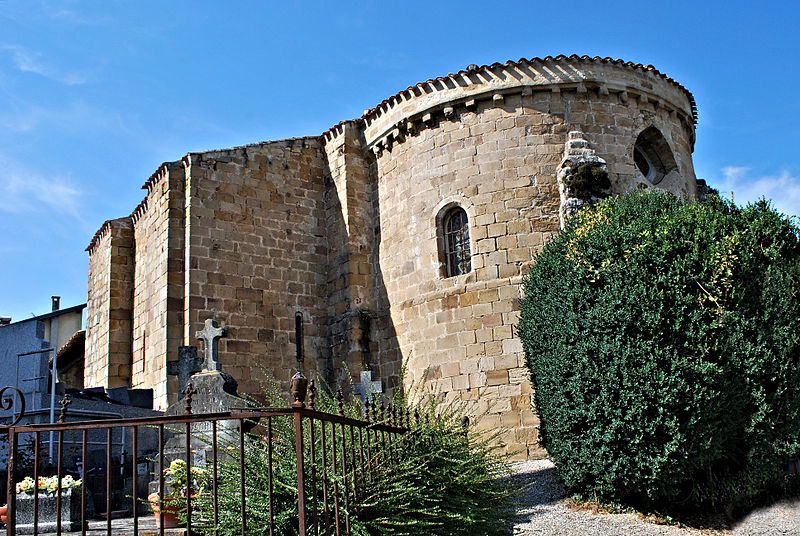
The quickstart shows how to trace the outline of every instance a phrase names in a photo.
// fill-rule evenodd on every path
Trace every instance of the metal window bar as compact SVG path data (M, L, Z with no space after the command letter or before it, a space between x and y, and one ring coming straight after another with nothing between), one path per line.
M212 486L213 520L215 528L218 527L219 521L218 487L218 446L217 425L217 421L212 421L212 476L213 474ZM218 536L218 530L215 529L214 534ZM270 489L270 499L272 495L272 493Z
M244 430L245 420L240 418L239 423L239 451L240 473L241 512L241 520L242 536L246 536L247 532L246 498L245 473L245 447Z
M137 535L139 534L138 527L138 499L137 495L138 487L138 431L139 431L138 427L134 426L132 432L133 433L132 442L133 443L131 460L132 466L132 502L133 524L133 534Z
M315 418L308 418L309 442L309 454L311 462L311 505L313 534L318 535L319 531L317 509L316 468L317 463L315 453ZM271 532L269 536L273 536Z
M444 223L444 229L446 249L446 261L447 276L450 277L467 273L471 271L471 260L470 241L468 219L465 211L459 207L453 209L446 215Z
M86 500L86 485L81 485L81 532L82 536L86 536L87 525L86 512L87 505ZM81 474L82 482L86 484L87 469L87 465L85 462L87 455L88 430L84 429L82 432L82 459L83 461L81 469Z

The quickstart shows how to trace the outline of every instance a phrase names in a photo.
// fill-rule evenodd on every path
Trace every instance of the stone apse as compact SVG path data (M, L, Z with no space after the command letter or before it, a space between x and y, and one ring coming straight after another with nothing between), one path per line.
M296 369L347 389L367 369L387 392L400 387L400 368L405 366L404 387L431 391L467 402L479 428L502 429L502 442L518 459L540 456L536 414L520 340L516 336L521 280L537 253L579 202L570 185L570 171L581 165L602 166L611 181L607 194L656 187L692 200L697 190L692 161L696 116L693 96L682 86L652 67L604 58L561 56L476 66L408 87L353 120L343 121L318 136L263 142L229 149L189 153L179 160L163 164L144 184L145 197L129 216L106 221L88 245L89 261L85 386L152 388L157 407L166 408L182 389L166 364L177 359L179 346L198 345L195 335L210 318L227 330L218 352L221 367L238 381L241 393L259 393L264 376L273 376L285 390Z

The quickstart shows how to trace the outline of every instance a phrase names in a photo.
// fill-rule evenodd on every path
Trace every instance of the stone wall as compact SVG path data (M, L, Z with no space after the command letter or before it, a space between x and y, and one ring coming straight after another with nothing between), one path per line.
M238 381L241 393L259 394L265 370L286 389L290 375L299 368L345 388L366 368L390 390L397 386L400 367L407 364L406 389L416 385L468 403L480 429L503 429L502 442L518 459L540 456L533 394L517 333L521 279L543 244L561 228L575 193L569 179L583 162L602 166L609 174L611 194L652 187L693 199L696 189L691 157L694 143L695 104L689 91L651 67L598 58L558 57L478 66L409 87L354 120L338 124L319 137L292 139L187 155L182 161L165 165L144 185L149 194L134 214L135 261L132 378L127 378L120 354L109 354L108 361L120 360L116 372L103 373L102 345L87 358L88 386L130 382L133 387L155 388L156 404L162 407L173 400L180 387L166 376L165 366L181 345L198 345L195 334L210 317L229 329L219 351L222 368ZM465 210L469 222L471 271L449 277L445 265L444 214L457 205ZM102 298L105 273L123 273L104 260L110 246L101 232L90 247L90 315L113 318ZM296 362L295 321L302 318L304 363ZM648 175L634 160L635 152L659 170ZM109 328L98 325L95 339Z
M161 410L176 400L177 386L167 386L166 361L177 359L177 348L183 344L184 222L184 194L185 188L184 167L181 161L162 165L143 187L148 192L146 198L132 214L135 246L135 261L133 299L132 368L131 380L125 386L154 389L154 407Z
M550 234L558 229L558 195L554 171L560 161L566 127L562 118L549 113L549 94L507 96L502 102L486 99L469 108L454 110L450 118L436 114L420 132L380 153L374 168L377 179L377 210L381 213L380 266L396 339L408 369L408 385L426 383L436 392L470 402L482 429L497 429L503 426L513 429L504 439L510 448L528 457L527 445L537 443L531 392L520 341L512 331L518 319L520 275ZM454 203L465 209L469 218L472 272L447 278L440 257L441 214Z
M129 217L106 221L87 250L89 254L89 279L87 303L86 351L84 378L87 386L127 387L131 374L131 347L133 279L134 262L133 257L133 230Z
M387 299L388 319L376 337L390 342L396 332L396 346L386 345L387 356L380 353L377 360L386 368L381 375L394 373L403 361L407 368L406 388L418 385L469 404L481 429L503 429L502 440L515 458L541 457L533 396L520 339L516 338L521 280L529 264L545 243L560 228L558 170L567 161L566 144L569 132L576 131L585 147L579 150L595 153L607 163L613 194L651 186L633 165L632 153L640 132L651 127L664 135L676 167L657 186L686 198L693 198L695 179L691 163L693 128L688 101L664 80L648 73L634 84L614 67L563 73L559 85L519 68L485 68L496 78L482 85L473 82L478 73L459 73L474 79L471 85L447 84L448 80L429 81L389 99L365 116L365 141L375 158L371 172L375 183L374 212L379 220L377 296ZM473 270L466 274L448 278L442 260L443 236L441 214L456 204L468 214ZM634 98L628 85L645 90ZM606 80L587 84L600 74ZM612 76L621 82L608 86Z
M330 384L337 384L348 372L351 378L358 378L361 370L378 367L377 351L379 343L375 339L376 300L374 274L376 255L374 226L375 222L371 183L363 147L362 133L355 122L345 122L326 137L324 148L329 170L329 179L326 184L325 223L328 245L326 292L329 336L331 351L325 377Z
M328 350L326 331L327 302L325 298L328 243L325 227L324 179L326 168L318 139L294 139L187 156L186 238L187 244L186 288L184 340L197 344L194 336L206 318L214 318L227 328L229 335L221 340L219 356L222 369L237 378L240 392L257 394L262 391L263 371L268 371L287 388L290 376L298 369L295 340L295 317L299 312L303 321L303 345L306 371L316 371L318 362L324 363Z

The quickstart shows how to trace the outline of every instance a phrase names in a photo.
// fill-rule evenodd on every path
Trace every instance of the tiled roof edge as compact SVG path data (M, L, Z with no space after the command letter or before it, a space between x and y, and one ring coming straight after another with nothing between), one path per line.
M416 88L422 88L426 85L444 81L466 75L502 67L512 67L527 63L532 64L541 64L553 61L578 61L600 63L610 63L645 72L650 72L678 88L684 93L689 101L692 114L693 123L696 124L698 116L696 102L693 95L685 87L675 80L659 71L653 65L645 65L607 57L596 56L592 57L587 55L579 56L574 54L569 56L564 55L548 56L541 58L536 57L529 59L522 58L517 61L507 61L502 64L497 62L490 65L484 65L480 66L470 65L467 69L441 77L420 82L394 94L371 109L367 109L361 117L350 121L361 122L378 113L385 107L391 105L405 94L412 92ZM340 128L342 124L349 121L343 121L331 127L322 134L325 136L336 135L336 130Z

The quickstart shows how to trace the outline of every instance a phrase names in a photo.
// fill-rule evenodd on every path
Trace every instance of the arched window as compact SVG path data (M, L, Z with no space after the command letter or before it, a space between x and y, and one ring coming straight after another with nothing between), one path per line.
M471 271L471 258L469 228L467 215L463 208L456 206L447 211L443 220L443 233L445 252L446 276L451 277L467 273Z
M668 143L664 137L656 128L651 126L641 132L637 138L633 151L633 161L638 172L649 182L654 185L659 183L669 172L677 168L674 157Z

